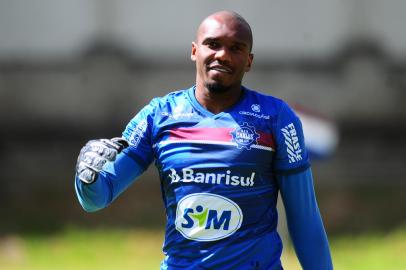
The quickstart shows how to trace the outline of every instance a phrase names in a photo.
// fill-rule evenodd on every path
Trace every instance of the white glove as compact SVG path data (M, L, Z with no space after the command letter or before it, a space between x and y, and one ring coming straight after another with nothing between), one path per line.
M93 183L97 178L99 173L103 168L105 164L109 161L111 162L115 160L118 153L119 153L129 145L125 139L116 137L117 138L108 139L90 140L81 150L77 162L76 171L78 178L83 182L87 184Z

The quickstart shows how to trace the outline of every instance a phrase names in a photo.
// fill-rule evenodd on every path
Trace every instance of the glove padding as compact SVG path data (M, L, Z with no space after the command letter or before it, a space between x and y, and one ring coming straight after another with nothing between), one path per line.
M81 150L77 162L76 171L78 178L83 182L87 184L93 183L97 178L99 173L107 162L111 162L115 161L117 154L121 152L124 149L129 146L128 142L124 138L115 137L117 138L108 139L90 140Z

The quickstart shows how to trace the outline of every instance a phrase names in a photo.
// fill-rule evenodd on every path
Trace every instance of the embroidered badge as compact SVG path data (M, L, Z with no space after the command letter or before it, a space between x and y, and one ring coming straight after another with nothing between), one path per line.
M237 147L240 149L244 148L248 150L250 150L253 144L257 144L257 140L260 136L255 130L255 128L251 126L247 123L242 123L244 124L240 126L235 129L235 130L231 132L231 134L233 138L233 142L237 143Z

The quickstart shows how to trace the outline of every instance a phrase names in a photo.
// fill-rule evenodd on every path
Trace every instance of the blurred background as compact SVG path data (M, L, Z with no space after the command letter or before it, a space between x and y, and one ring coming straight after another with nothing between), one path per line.
M200 21L213 12L226 9L238 12L251 24L254 37L254 66L245 78L244 85L284 99L305 116L310 116L328 125L333 130L334 142L332 148L314 156L312 161L316 192L327 231L332 242L333 255L350 248L351 244L342 244L341 239L356 239L360 235L377 235L377 239L389 239L395 249L387 252L392 261L406 252L406 213L405 209L406 185L406 111L402 105L406 99L406 22L404 14L406 2L401 0L364 0L350 1L336 0L280 1L204 1L56 0L0 0L0 212L0 269L48 269L43 264L30 261L31 236L38 240L77 232L86 239L87 231L97 227L101 235L118 233L123 241L127 239L122 229L157 237L156 251L158 264L150 269L158 269L165 218L156 169L154 165L110 207L97 213L84 213L75 197L73 181L76 158L81 147L90 139L119 136L129 120L151 99L174 90L187 88L194 84L195 74L194 63L190 61L191 44ZM53 252L45 243L42 251L33 257L47 256ZM393 265L391 269L406 269L405 260ZM363 269L346 267L340 260L336 269ZM372 242L370 249L383 246L383 242ZM376 259L367 269L372 269L381 262ZM397 243L393 234L404 236ZM309 127L307 133L318 133ZM281 217L281 231L285 223Z

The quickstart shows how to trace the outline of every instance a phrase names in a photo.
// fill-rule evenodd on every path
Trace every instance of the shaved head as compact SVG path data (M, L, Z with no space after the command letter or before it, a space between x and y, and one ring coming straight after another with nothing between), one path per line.
M231 11L220 11L212 14L205 18L201 23L198 28L196 35L196 41L198 42L203 33L210 27L215 27L219 25L233 25L235 29L239 32L240 36L248 42L250 47L250 51L252 50L253 42L252 31L250 26L246 20L242 16L235 12Z
M232 96L232 98L226 98L223 96L221 103L228 102L232 103L234 98L238 98L241 93L241 85L244 74L250 70L253 59L252 48L252 34L250 26L243 17L236 13L231 11L221 11L212 14L203 20L197 29L196 38L192 43L191 58L196 64L196 83L197 95L201 97L209 93L214 94L223 94ZM213 105L213 99L209 105Z

